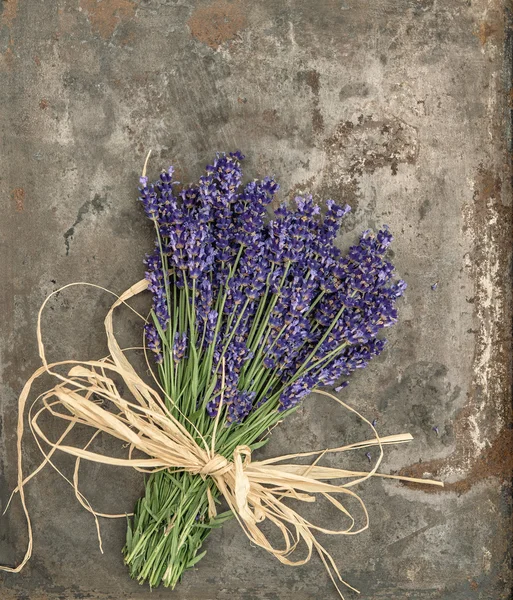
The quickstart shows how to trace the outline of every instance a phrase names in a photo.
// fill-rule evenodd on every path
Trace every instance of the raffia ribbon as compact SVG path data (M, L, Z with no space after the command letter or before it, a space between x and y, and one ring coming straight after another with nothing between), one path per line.
M341 597L337 580L354 590L342 577L332 557L316 538L314 531L335 535L354 535L368 529L369 517L364 502L350 488L373 476L441 486L439 481L381 474L376 473L383 457L383 445L408 442L413 439L410 433L380 437L373 425L356 411L331 394L320 390L315 391L332 399L361 418L373 431L374 439L325 450L292 454L260 461L253 461L249 446L236 447L231 461L215 452L215 441L218 422L215 422L213 438L209 445L197 429L195 438L166 407L161 395L139 377L116 340L113 329L113 314L116 308L147 288L147 282L142 280L123 293L111 307L105 319L105 328L110 356L96 361L79 361L67 360L49 364L46 359L41 330L41 318L45 305L52 296L68 287L81 284L70 284L49 295L39 311L37 329L38 344L42 365L26 383L20 396L17 435L18 467L18 485L12 494L19 493L28 528L28 546L22 562L16 567L1 566L0 571L19 572L31 557L33 542L32 527L24 491L25 486L47 463L57 470L51 457L57 449L75 457L76 461L72 485L78 500L94 516L101 545L98 517L117 518L127 514L112 515L96 512L79 489L78 471L81 459L109 465L123 466L146 472L172 468L211 478L223 496L248 538L287 565L301 565L307 563L316 549ZM29 426L45 458L40 466L27 477L23 478L22 445L26 407L32 383L43 374L49 374L58 379L57 384L38 398L29 409ZM314 503L317 494L324 497L349 520L349 526L339 530L315 526L286 504L287 498ZM323 456L377 445L380 451L379 458L368 473L321 466L317 463ZM129 447L128 458L117 458L88 450L89 444L101 432L118 439ZM45 411L69 424L56 442L50 440L38 422ZM77 423L93 427L94 433L88 444L82 448L66 444L65 440ZM343 494L358 500L365 517L365 523L357 529L354 517L333 494ZM280 531L281 547L276 547L258 526L264 520L271 522ZM133 402L123 398L112 377L120 376L133 397ZM307 548L306 556L295 561L290 556L302 541ZM304 466L290 461L300 457L316 457L314 464ZM98 397L108 400L118 411L109 410L96 401ZM209 514L215 516L215 505L209 488ZM66 376L54 369L64 366L72 367ZM338 479L350 480L342 484L327 483ZM145 457L133 457L134 450L140 451ZM44 450L41 441L51 446L49 451ZM43 405L33 412L38 399Z

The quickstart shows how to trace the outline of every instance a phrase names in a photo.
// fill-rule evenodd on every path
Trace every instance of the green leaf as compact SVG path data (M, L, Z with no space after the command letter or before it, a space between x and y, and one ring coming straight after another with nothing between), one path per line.
M233 514L231 510L229 510L222 513L220 513L209 522L212 523L221 524L223 523L227 520L233 517Z
M149 505L149 502L145 499L143 504L146 511L152 516L155 521L158 521L158 518L151 509Z
M250 444L249 446L251 449L253 451L257 449L261 448L267 444L269 442L270 438L266 438L266 439Z
M206 410L202 407L200 407L197 411L193 412L189 417L189 418L193 423L197 423L197 422L199 418L205 411Z
M127 518L127 526L126 541L126 545L128 549L131 548L132 544L133 534L131 525L130 520L131 519Z
M197 396L198 386L198 371L199 373L198 364L198 355L197 350L194 344L191 344L190 347L191 356L189 361L191 364L192 369L191 380L191 396L194 400Z
M214 390L216 386L217 382L217 376L214 376L214 377L210 385L207 389L205 393L205 398L210 398L210 397Z
M194 557L192 560L187 563L186 568L190 568L192 567L196 564L205 556L207 551L203 551L203 552Z

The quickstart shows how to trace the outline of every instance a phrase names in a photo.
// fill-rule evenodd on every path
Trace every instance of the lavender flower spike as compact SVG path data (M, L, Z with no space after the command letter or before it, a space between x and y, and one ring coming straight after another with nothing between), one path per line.
M181 333L176 332L174 336L173 353L173 359L175 363L179 363L181 361L185 358L186 349L187 345L187 334L185 333L179 334Z

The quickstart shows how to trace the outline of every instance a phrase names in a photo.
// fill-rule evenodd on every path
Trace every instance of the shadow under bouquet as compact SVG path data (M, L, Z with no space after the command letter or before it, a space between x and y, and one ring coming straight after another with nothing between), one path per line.
M295 197L293 209L282 205L269 215L279 185L271 178L242 184L241 153L219 154L196 185L179 190L171 168L162 172L158 181L150 184L144 170L140 182L140 200L155 229L155 248L146 257L146 277L118 298L104 320L110 356L96 361L47 363L38 319L38 342L43 365L28 381L19 400L18 443L18 489L29 528L29 548L20 566L1 568L19 572L31 555L32 532L24 494L24 484L60 450L77 458L73 484L77 498L96 518L103 515L95 512L77 486L80 459L135 468L149 474L143 494L129 519L123 555L131 576L142 583L175 587L184 573L204 556L203 543L212 530L234 516L250 540L288 565L305 564L316 550L334 582L343 580L332 558L316 538L316 531L339 535L359 533L369 525L365 505L351 488L377 473L385 445L411 441L409 433L380 437L372 423L323 388L332 387L338 392L347 385L347 377L383 351L386 341L377 334L397 322L396 302L406 288L385 256L393 237L387 228L363 232L358 243L343 253L334 245L341 223L351 208L327 201L324 211L309 197ZM312 391L326 395L357 415L372 429L373 438L336 448L254 461L253 452L268 442L270 430L297 408ZM144 327L144 347L154 381L150 387L137 373L116 341L112 322L114 310L145 289L152 293L152 308ZM31 432L50 447L41 466L25 480L20 456L25 409L32 382L44 373L57 378L57 384L41 397L42 408L30 417ZM111 457L65 442L76 423L94 429L92 439L101 432L122 441L130 449L127 459ZM290 506L289 499L312 502L320 494L349 520L347 528L339 530L313 525ZM336 453L376 446L380 456L369 473L322 466L319 461L327 452ZM38 418L44 412L69 423L58 441L50 440ZM360 528L336 495L343 494L359 501L365 518ZM258 526L264 521L275 526L281 543L277 545ZM294 560L292 554L301 542L306 546L306 557ZM296 457L313 457L311 465L294 462ZM222 498L229 510L217 511ZM383 474L379 476L406 480L410 478Z

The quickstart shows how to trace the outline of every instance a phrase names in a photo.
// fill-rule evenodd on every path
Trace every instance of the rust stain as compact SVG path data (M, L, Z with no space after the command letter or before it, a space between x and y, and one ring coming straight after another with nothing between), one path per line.
M484 18L476 23L476 29L474 33L480 42L481 46L485 46L488 42L492 41L498 47L502 47L505 41L506 28L505 24L507 20L505 12L505 8L501 2L489 2L485 11Z
M306 83L311 89L314 95L317 96L319 95L320 87L320 77L319 73L315 70L311 70L306 72L305 79Z
M324 119L320 107L320 103L319 94L321 85L320 82L320 73L313 69L312 70L304 71L298 73L298 78L300 82L304 82L310 88L313 95L313 105L311 111L312 126L314 133L320 133L324 131Z
M3 0L3 10L0 17L0 26L5 27L9 30L9 39L7 48L3 54L4 58L4 63L7 69L11 71L14 57L13 50L13 37L11 32L11 28L15 19L16 19L18 8L18 0Z
M24 206L25 192L23 188L15 188L12 192L12 197L14 201L15 205L15 208L16 212L23 212L24 210Z
M481 166L478 170L475 184L474 201L476 201L475 209L481 212L486 210L486 205L489 200L494 200L496 201L501 199L502 183L501 178L492 171Z
M393 175L397 174L399 163L413 164L416 162L419 150L418 133L416 128L396 118L392 119L376 120L361 116L356 124L351 121L341 122L331 136L326 139L325 143L328 154L340 159L340 155L348 152L347 148L351 148L348 170L353 176L361 176L364 172L371 173L377 169L389 166Z
M470 580L470 585L473 590L477 590L479 586L478 582L474 580Z
M322 113L318 107L314 107L312 111L312 127L315 133L320 133L324 131L324 119Z
M39 105L39 106L41 110L45 110L48 108L49 104L47 100L43 98L43 99L40 100Z
M41 66L41 60L39 56L38 55L34 55L33 59L35 63L38 67Z
M494 35L498 31L497 27L486 21L480 23L479 28L477 35L479 39L482 46L486 44L489 38Z
M0 24L9 28L11 27L17 15L18 5L18 0L3 0L3 10L1 16Z
M236 36L238 32L246 27L247 21L240 1L235 2L226 0L217 0L205 6L199 7L193 12L187 23L192 36L214 49L218 48L224 43L231 40Z
M513 430L506 428L502 430L491 446L487 448L477 457L473 457L471 444L465 441L469 438L470 423L468 417L468 410L459 415L454 425L455 433L460 440L456 452L446 459L441 459L415 464L401 470L398 474L421 479L425 473L429 473L436 477L443 477L444 473L453 469L459 469L470 462L471 466L464 478L452 483L445 483L444 488L417 484L405 483L408 487L418 488L427 493L455 492L461 494L468 492L476 483L490 477L496 477L502 482L509 482L513 473Z
M350 121L341 121L323 143L327 160L322 172L322 183L318 190L319 194L343 203L349 203L356 212L360 196L360 179L364 173L372 173L381 168L389 167L395 176L400 164L414 164L417 160L420 145L417 128L395 117L376 120L369 116L360 115L356 122Z
M11 36L9 39L9 44L3 55L4 59L4 63L7 69L11 70L13 65L14 59L14 55L12 45L13 47L13 40Z
M469 491L477 482L494 476L501 482L510 482L513 475L513 427L510 401L511 379L511 332L508 325L511 305L510 292L506 290L504 274L509 272L510 246L512 227L511 208L502 205L503 180L494 170L481 165L475 176L473 199L467 219L473 238L474 246L469 259L476 287L475 318L479 326L476 339L476 349L473 361L474 377L466 404L457 414L454 420L455 451L446 458L417 463L403 469L400 474L420 478L425 472L441 478L452 473L465 473L462 478L435 490L423 485L423 491L429 493L447 491L462 493Z
M316 175L313 175L305 181L295 184L289 191L287 196L290 203L296 196L301 196L305 194L309 194L311 189L314 188L316 181ZM276 198L272 201L277 203L276 207L273 204L273 208L279 208L278 207L281 201L277 201Z
M262 114L264 121L272 125L276 125L279 119L278 111L275 109L265 109Z
M135 16L136 4L131 0L80 0L80 7L86 12L92 28L96 32L104 39L109 39L113 34L118 25L129 20Z

